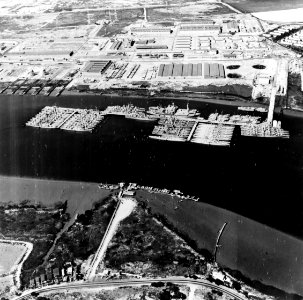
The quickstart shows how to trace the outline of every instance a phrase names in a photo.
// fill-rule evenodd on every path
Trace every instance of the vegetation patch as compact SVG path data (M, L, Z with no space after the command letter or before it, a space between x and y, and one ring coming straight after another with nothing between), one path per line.
M168 276L173 275L180 276L198 274L205 274L206 270L206 262L202 259L189 248L185 242L166 229L161 223L156 221L148 212L139 206L133 213L121 223L120 228L114 237L107 251L105 258L105 268L129 274L138 274L142 276Z
M55 265L60 267L67 262L73 262L78 259L81 260L85 260L98 249L111 217L116 207L116 202L111 196L96 203L92 210L85 211L85 213L78 216L75 222L60 238L57 242L53 252L52 253L49 258Z
M189 288L184 286L177 285L169 282L165 283L159 282L159 284L146 285L139 287L122 287L113 289L96 291L66 292L62 292L49 294L45 296L39 296L35 299L40 300L71 300L69 299L78 300L88 299L93 300L128 300L132 299L137 300L141 299L160 300L170 300L187 299L189 292Z
M28 258L24 263L22 275L23 279L27 278L28 274L31 274L33 270L43 262L43 258L51 246L57 234L61 229L69 217L65 212L66 204L59 202L52 208L47 208L39 206L29 205L29 201L25 200L18 205L8 205L0 207L0 232L6 238L31 242L33 245L33 249Z

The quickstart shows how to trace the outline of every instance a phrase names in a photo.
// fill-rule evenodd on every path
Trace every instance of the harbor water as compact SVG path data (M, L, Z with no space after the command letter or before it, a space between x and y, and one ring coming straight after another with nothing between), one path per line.
M303 3L302 0L291 0L287 1L283 0L240 0L242 1L236 0L225 0L223 1L227 3L240 10L244 12L262 12L280 10L290 9L301 8L303 7Z
M199 197L201 201L229 210L284 232L303 241L303 206L302 197L303 171L302 167L303 163L302 151L303 147L303 118L281 116L282 128L290 131L290 139L270 139L240 136L240 128L236 126L230 147L220 147L197 144L153 140L148 138L154 128L154 123L126 119L122 116L107 116L93 132L76 132L53 129L44 129L25 126L25 123L38 113L45 105L78 108L93 108L104 109L109 105L120 105L128 103L143 107L158 105L159 100L154 99L110 97L100 96L65 96L57 97L0 95L0 174L7 175L36 177L51 179L115 183L123 181L136 182L141 185L180 190L187 194ZM201 116L206 117L213 112L235 114L240 113L235 106L216 105L199 102L190 102L190 108L196 108L201 112ZM187 102L178 100L174 103L182 108L186 108ZM171 100L162 100L163 105L171 104Z

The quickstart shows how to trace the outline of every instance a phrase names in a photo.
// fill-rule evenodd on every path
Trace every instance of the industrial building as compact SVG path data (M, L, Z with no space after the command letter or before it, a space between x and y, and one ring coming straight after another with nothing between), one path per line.
M180 50L190 50L192 46L192 37L190 36L178 36L175 42L174 48Z
M136 45L136 49L142 50L157 49L168 49L168 46L167 45L163 45L147 44L138 44L140 45Z
M131 32L134 33L166 33L170 33L171 29L170 27L133 27L132 29L131 27Z
M235 21L230 21L223 23L223 32L228 33L234 34L235 33L239 32L239 28L237 22Z
M161 64L158 72L158 76L161 77L181 77L198 76L202 76L202 65L201 63L195 64L190 63L188 64L176 63L178 64Z
M202 25L198 24L194 25L186 25L184 24L180 26L180 31L195 31L210 32L214 34L218 34L221 33L221 27L218 25Z
M214 63L204 63L203 70L204 68L204 77L205 79L216 78L225 78L225 72L224 67L222 64Z
M99 73L103 74L109 66L110 66L111 62L110 60L100 60L98 61L92 61L88 62L88 63L83 70L83 72L92 73Z
M111 45L110 50L119 50L120 46L121 48L122 42L123 41L116 41Z

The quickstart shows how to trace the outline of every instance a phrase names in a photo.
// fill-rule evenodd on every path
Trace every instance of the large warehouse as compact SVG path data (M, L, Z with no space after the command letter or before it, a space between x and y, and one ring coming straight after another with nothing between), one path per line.
M88 62L84 69L83 68L83 72L92 73L99 73L103 74L109 66L111 63L111 61L109 60L99 60L97 61L92 61Z
M198 63L194 64L191 63L187 64L179 63L173 64L161 64L158 73L158 77L190 77L188 76L198 77L202 76L202 63ZM216 63L203 63L203 74L204 78L225 78L225 74L224 65Z

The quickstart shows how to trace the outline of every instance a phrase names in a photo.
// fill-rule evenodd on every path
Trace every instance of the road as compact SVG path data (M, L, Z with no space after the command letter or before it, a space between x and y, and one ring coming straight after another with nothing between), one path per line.
M75 290L100 287L101 288L111 287L132 286L137 286L149 284L156 282L171 282L175 284L188 284L206 287L222 292L232 297L237 300L248 300L244 295L240 294L233 290L229 288L222 286L218 286L205 280L200 279L196 280L188 278L172 277L167 278L147 279L136 279L118 280L106 281L84 282L74 283L49 286L41 288L42 289L31 290L21 296L15 297L14 300L19 300L24 299L34 291L42 294L52 292L59 292L65 290Z
M116 232L121 221L130 215L133 210L136 206L136 202L130 198L120 198L116 208L110 221L107 228L99 247L95 254L88 272L85 277L89 280L92 280L95 276L97 269L105 254L108 246L112 238Z

